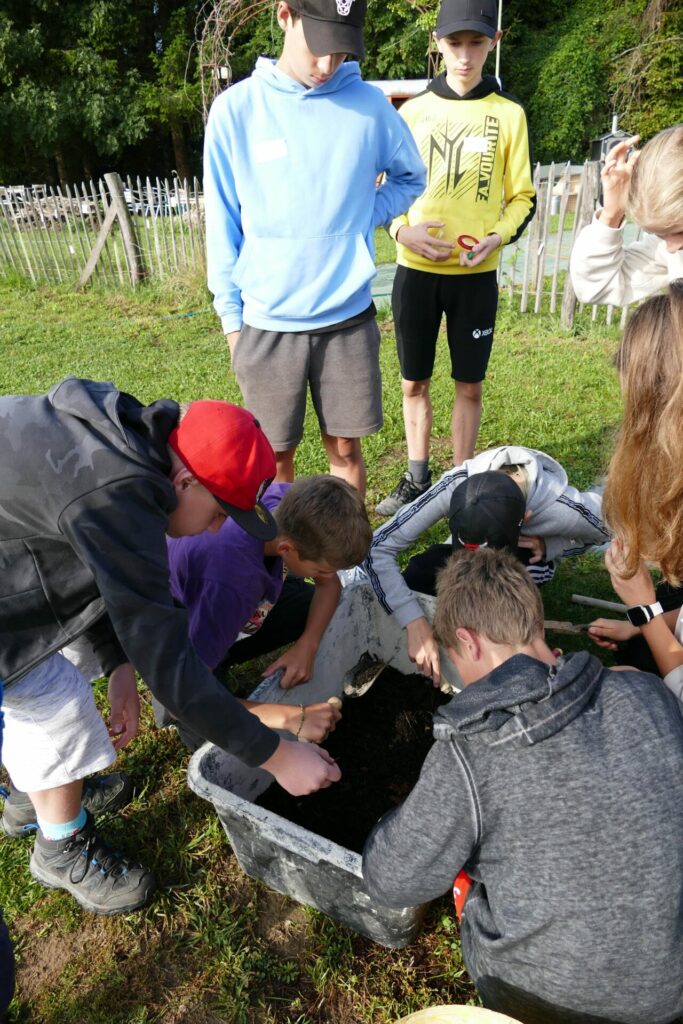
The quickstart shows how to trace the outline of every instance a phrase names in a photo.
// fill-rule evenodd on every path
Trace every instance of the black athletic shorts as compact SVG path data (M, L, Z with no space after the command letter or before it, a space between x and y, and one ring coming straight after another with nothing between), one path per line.
M495 271L454 275L434 273L398 266L392 290L392 305L396 334L398 355L403 379L414 381L431 380L434 364L437 338L443 313L445 313L453 379L465 383L475 383L484 380L492 346L498 299L498 287Z

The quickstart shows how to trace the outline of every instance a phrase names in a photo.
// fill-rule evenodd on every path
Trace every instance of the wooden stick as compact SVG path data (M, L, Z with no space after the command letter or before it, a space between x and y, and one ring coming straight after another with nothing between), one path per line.
M587 632L589 624L585 623L577 624L567 621L549 620L545 620L544 625L545 630L563 634L576 635L582 635Z
M571 599L573 603L587 606L609 611L618 612L624 614L627 609L626 605L620 603L574 594L573 594Z

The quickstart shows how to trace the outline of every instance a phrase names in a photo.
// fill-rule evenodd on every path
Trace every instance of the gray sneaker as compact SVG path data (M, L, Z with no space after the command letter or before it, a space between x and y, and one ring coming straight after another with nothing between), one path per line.
M387 497L382 500L375 508L376 513L383 516L392 516L403 506L413 501L432 486L432 477L430 472L427 481L423 484L416 484L411 473L407 470L401 478L398 484Z
M127 773L119 772L84 780L82 804L87 811L96 816L120 809L129 803L133 795L133 781ZM6 796L3 812L0 824L5 834L13 838L17 838L28 835L38 829L35 809L28 795L10 785L9 791L4 791Z
M67 839L55 841L47 840L38 832L29 867L32 877L47 887L66 890L86 909L96 914L109 915L132 912L146 903L156 886L153 874L142 866L129 861L106 844L96 831L93 819L89 813L87 822L83 829Z

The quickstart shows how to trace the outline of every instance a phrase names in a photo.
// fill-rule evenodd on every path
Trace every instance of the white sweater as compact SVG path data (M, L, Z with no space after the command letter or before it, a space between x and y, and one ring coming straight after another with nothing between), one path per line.
M664 242L654 235L644 233L638 241L624 246L624 228L609 228L596 217L581 231L576 240L570 257L570 271L573 287L578 298L582 303L622 306L641 300L663 289L673 280L683 277L683 252L669 253Z

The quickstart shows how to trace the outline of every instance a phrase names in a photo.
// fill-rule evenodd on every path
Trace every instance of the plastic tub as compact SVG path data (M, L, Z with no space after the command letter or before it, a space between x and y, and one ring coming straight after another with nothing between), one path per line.
M236 758L211 744L206 744L193 755L188 768L188 782L194 793L213 803L243 871L300 903L315 907L355 931L393 949L403 947L414 939L427 906L392 909L377 904L364 889L360 856L253 803L272 782L272 776L260 768L250 769ZM336 612L320 644L312 680L291 690L282 690L274 680L267 680L252 693L253 699L283 703L316 703L342 693L364 651L408 675L416 671L407 654L406 633L380 607L369 584L360 582L344 588ZM460 687L459 675L442 650L442 676L455 690ZM419 598L428 619L433 616L434 598Z

